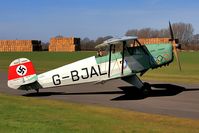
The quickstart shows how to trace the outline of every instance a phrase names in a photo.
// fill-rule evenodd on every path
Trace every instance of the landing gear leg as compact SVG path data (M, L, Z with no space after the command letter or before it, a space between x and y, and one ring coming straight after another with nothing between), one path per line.
M137 88L138 88L138 90L142 95L147 96L148 96L151 90L151 88L150 84L145 82L145 83L142 82L137 75L134 75L129 77L124 77L121 79L133 85Z

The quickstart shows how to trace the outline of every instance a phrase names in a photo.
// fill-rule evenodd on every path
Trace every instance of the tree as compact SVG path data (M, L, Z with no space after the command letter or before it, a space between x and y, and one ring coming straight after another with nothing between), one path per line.
M199 46L199 34L194 34L196 35L193 35L192 39L192 43Z
M191 40L192 39L194 30L192 24L186 23L188 24L184 23L183 23L179 22L181 23L176 23L172 24L172 26L174 33L175 38L178 38L182 44L187 45L188 45Z
M92 50L94 46L94 41L89 39L87 36L86 38L82 39L81 42L81 50Z
M101 44L102 43L106 40L113 38L112 36L106 36L104 37L98 37L95 42L95 45Z
M181 23L176 23L172 24L173 31L174 33L174 37L179 39L181 44L185 45L189 45L193 38L193 32L194 30L192 24L188 23L184 23L180 22ZM139 38L158 38L169 37L169 38L171 37L170 32L169 26L167 29L160 29L160 30L149 28L144 28L137 30L139 29L131 29L126 32L125 35L130 36L137 36Z
M136 36L140 38L154 38L159 37L160 31L155 29L149 28L143 28L139 30L137 29L132 29L127 31L125 35L128 36Z
M91 40L87 37L82 40L81 41L81 50L96 50L95 47L97 45L102 43L106 40L112 38L112 36L106 36L104 37L99 37L95 40Z
M169 31L169 29L160 29L159 32L159 36L158 37L163 38L167 37L165 38L170 38L171 37Z
M139 30L135 29L130 29L132 30L128 30L125 34L127 36L138 36L138 34Z
M191 40L190 45L189 44L188 48L194 50L199 50L199 34L195 34L195 36L194 34Z

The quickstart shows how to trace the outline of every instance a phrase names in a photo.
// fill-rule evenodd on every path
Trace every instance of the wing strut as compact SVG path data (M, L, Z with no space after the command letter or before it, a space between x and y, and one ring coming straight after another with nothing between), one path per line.
M124 62L124 51L125 53L124 49L125 51L126 41L123 41L123 45L122 56L122 63L121 74L123 75Z
M110 74L111 64L111 53L112 49L112 45L111 43L109 50L109 62L108 75L109 79L110 78Z

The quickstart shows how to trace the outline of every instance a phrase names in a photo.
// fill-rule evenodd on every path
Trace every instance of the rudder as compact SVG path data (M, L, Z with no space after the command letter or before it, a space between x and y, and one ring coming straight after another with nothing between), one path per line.
M21 86L33 83L36 81L37 81L37 75L36 75L34 67L32 63L29 59L25 58L18 58L20 59L16 59L9 65L8 74L8 87L15 89L19 89L20 87Z

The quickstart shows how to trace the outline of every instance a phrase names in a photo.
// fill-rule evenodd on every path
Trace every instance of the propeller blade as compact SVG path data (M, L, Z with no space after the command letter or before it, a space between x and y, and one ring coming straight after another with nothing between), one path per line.
M181 65L178 54L176 46L176 45L173 41L173 51L175 55L178 65L180 72L181 70Z
M177 49L177 43L179 43L178 39L175 39L174 36L173 29L169 20L169 28L171 37L170 41L172 42L173 47L173 51L175 55L179 68L180 72L181 70L181 65L178 54Z
M172 27L170 21L169 22L169 26L171 38L172 42L174 39L174 35Z

